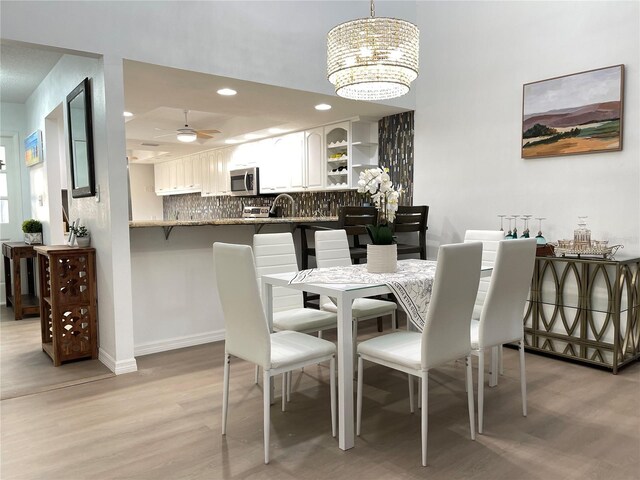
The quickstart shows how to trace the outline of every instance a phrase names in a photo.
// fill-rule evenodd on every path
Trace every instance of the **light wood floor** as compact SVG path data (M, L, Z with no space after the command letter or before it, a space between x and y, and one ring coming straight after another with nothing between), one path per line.
M39 317L26 317L20 320L14 320L13 309L5 306L0 306L0 399L6 399L45 391L113 376L112 372L97 359L66 363L59 367L54 367L50 358L42 351L41 340L40 321Z
M330 434L328 368L317 366L295 374L295 391L286 413L280 412L278 403L272 407L272 464L263 465L261 388L253 384L253 366L241 361L232 362L228 435L220 436L223 344L215 343L138 358L139 372L1 401L1 479L91 480L110 479L423 479L638 479L640 470L640 363L636 362L615 376L607 372L531 354L527 355L529 417L521 417L516 350L505 349L505 372L498 387L485 392L485 433L474 442L469 439L462 363L452 364L431 373L429 399L429 467L420 467L420 416L409 414L405 376L371 364L365 371L363 433L352 450L342 452Z

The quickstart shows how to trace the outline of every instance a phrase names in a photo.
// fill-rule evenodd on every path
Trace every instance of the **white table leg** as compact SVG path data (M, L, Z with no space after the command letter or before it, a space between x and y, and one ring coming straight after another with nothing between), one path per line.
M341 292L337 298L338 321L337 325L338 341L338 401L339 423L338 436L340 449L347 450L354 447L354 413L353 390L353 369L352 318L352 306L353 298L346 292Z

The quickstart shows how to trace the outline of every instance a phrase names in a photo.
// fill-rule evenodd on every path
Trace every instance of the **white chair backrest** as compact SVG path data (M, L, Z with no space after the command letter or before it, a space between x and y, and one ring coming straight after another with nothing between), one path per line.
M532 280L536 251L536 238L531 239L521 239L507 240L500 242L488 292L480 318L479 337L479 347L503 344L522 339L523 333L523 311Z
M480 242L444 245L439 248L436 272L432 289L432 294L422 335L422 368L426 369L468 355L471 348L469 331L472 311L480 277L482 246Z
M464 242L471 242L480 241L483 243L482 264L483 267L493 267L496 257L498 242L505 240L505 233L502 231L478 230L466 230L465 235ZM491 277L482 277L480 282L472 316L473 319L479 319L491 280Z
M251 247L244 245L236 245L217 242L213 246L214 268L218 291L224 317L225 327L225 348L228 353L259 365L266 369L270 368L270 336L262 304L258 293L260 289L256 281L255 267Z
M298 272L298 264L292 234L288 233L255 234L253 238L253 246L258 284L261 285L261 279L262 275L294 272ZM278 312L303 307L303 297L301 292L293 289L282 287L273 287L273 311Z
M352 265L349 249L349 245L345 230L341 229L337 230L333 230L315 231L316 264L320 268L339 266L348 266Z

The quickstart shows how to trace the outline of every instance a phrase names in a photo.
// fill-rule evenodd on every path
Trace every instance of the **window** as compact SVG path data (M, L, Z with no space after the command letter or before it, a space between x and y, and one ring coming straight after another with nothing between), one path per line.
M4 224L9 223L9 204L8 195L7 172L7 164L5 150L5 146L0 146L0 223Z

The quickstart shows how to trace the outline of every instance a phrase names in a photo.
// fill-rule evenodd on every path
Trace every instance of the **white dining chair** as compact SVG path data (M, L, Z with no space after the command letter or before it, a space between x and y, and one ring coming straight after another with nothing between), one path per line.
M312 333L337 328L337 314L333 312L303 307L303 294L298 290L282 287L273 287L273 329L277 331L282 330L291 330L303 333ZM260 286L262 275L294 272L298 271L297 259L292 234L288 232L284 233L258 234L253 235L253 250L255 259L257 280Z
M495 262L498 245L499 242L505 240L505 234L503 231L485 230L467 230L465 233L464 242L473 242L480 241L483 243L482 266L492 268ZM491 277L481 277L472 318L479 319L491 280ZM493 351L490 367L491 374L493 379L491 385L497 385L498 377L498 373L503 375L502 346L497 346Z
M283 287L273 287L273 331L290 330L305 333L313 333L318 332L318 337L322 339L322 331L337 328L337 313L304 307L303 295L300 291ZM256 267L257 282L261 285L261 275L295 272L299 271L292 233L255 234L253 238L253 249ZM290 398L291 390L291 372L285 377L287 402ZM255 375L255 383L258 383L260 367L256 366Z
M315 231L315 238L316 263L319 268L343 266L352 266L347 236L345 230L339 229L331 230ZM357 334L358 323L362 321L390 315L393 328L397 330L397 306L396 302L367 298L358 298L352 303L353 327L353 337L355 343ZM329 297L321 296L320 304L322 311L337 312L337 306Z
M470 333L472 352L478 356L478 432L483 434L484 380L484 353L489 349L506 343L519 342L520 374L523 416L527 416L525 363L524 348L524 327L522 314L531 283L536 253L536 239L513 239L499 242L495 263L479 320L472 319Z
M276 375L309 365L325 361L330 361L330 384L332 435L336 435L335 347L333 343L298 332L286 331L270 333L260 297L251 247L244 245L235 245L216 242L213 246L214 266L217 286L225 324L225 343L222 414L222 434L226 435L229 392L230 361L232 356L254 363L263 368L264 461L269 464L270 410L271 378Z
M477 292L480 275L482 243L474 243L445 245L440 247L436 272L433 284L431 298L423 332L399 331L367 340L358 345L357 406L356 432L359 437L361 430L363 379L363 361L366 360L410 374L421 379L421 411L422 465L426 467L427 453L428 409L428 373L430 369L451 361L464 357L466 361L466 375L468 412L471 438L475 440L475 426L471 363L470 358L471 343L467 333L469 322Z

